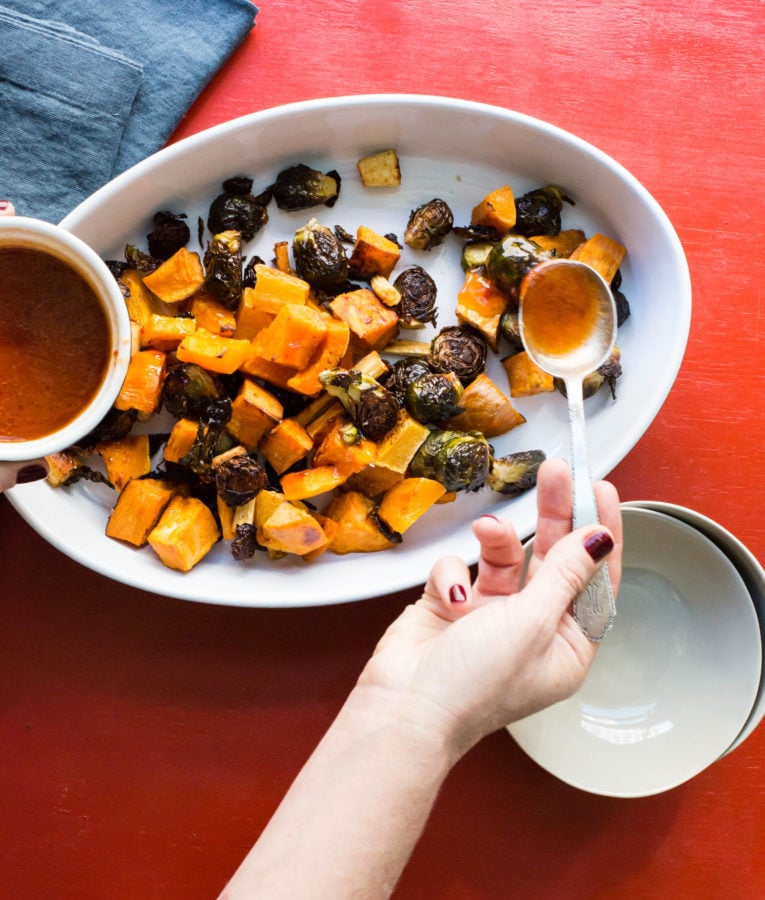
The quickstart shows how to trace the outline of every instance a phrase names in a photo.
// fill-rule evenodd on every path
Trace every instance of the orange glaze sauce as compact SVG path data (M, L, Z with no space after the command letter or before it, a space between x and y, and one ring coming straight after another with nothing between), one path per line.
M587 341L596 325L599 306L597 294L589 280L583 282L580 272L561 266L535 280L533 269L528 273L521 294L521 302L524 328L529 343L546 354L560 356L569 353Z
M110 327L98 296L86 280L61 260L40 250L21 246L0 246L0 441L21 441L43 437L68 424L89 404L104 379L110 356Z

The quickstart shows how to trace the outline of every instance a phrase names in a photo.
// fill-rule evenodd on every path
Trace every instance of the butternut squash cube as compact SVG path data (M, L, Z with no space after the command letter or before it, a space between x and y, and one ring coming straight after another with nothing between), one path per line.
M101 457L105 465L107 477L117 491L121 492L132 479L138 478L149 473L151 469L148 435L130 434L119 440L101 442L95 447L96 451Z
M204 268L199 254L182 247L164 262L153 272L143 277L143 284L165 303L175 304L187 299L201 288L205 280Z
M384 495L378 506L378 515L393 531L402 534L427 512L445 493L445 487L436 480L419 477L411 477L403 480L388 490Z
M492 349L496 352L498 348L498 338L500 319L507 305L507 297L495 287L491 280L477 270L468 270L457 298L456 315L459 322L472 326L482 333Z
M302 556L315 551L325 549L329 543L328 539L319 523L308 511L288 502L280 503L262 525L260 532L263 537L265 546Z
M589 265L599 273L608 284L610 284L619 268L626 253L626 248L618 242L600 233L596 233L575 249L571 254L569 258L583 262Z
M213 513L200 499L176 495L172 498L162 514L157 524L148 535L148 542L165 566L185 572L191 570L212 548L221 536Z
M380 350L397 335L399 327L399 317L395 312L379 301L374 292L367 288L361 288L353 291L343 293L335 297L329 304L332 313L339 319L347 324L351 331L367 349Z
M558 258L568 258L578 246L585 242L586 238L584 231L577 229L565 229L554 235L537 235L530 238L531 241L535 243L544 251L553 251Z
M191 419L181 418L176 421L172 428L163 452L164 458L167 462L179 463L190 452L199 432L199 423Z
M371 154L362 158L357 161L357 167L362 183L366 187L391 187L401 185L401 175L399 159L397 153L394 149L388 149Z
M345 416L339 416L333 422L331 427L316 450L313 459L313 466L333 465L342 473L348 476L360 471L374 461L377 451L377 446L373 441L363 438L349 445L344 438L343 428L350 422Z
M166 366L166 353L152 348L136 352L131 358L123 385L115 402L116 408L122 410L136 409L141 417L145 419L154 414L159 407Z
M127 288L129 292L125 300L130 320L142 326L152 314L161 314L167 311L165 306L144 286L142 274L135 269L127 269L119 278Z
M525 417L520 413L486 373L481 373L465 388L460 403L464 411L449 420L449 427L464 431L479 430L488 438L504 434L526 421Z
M321 343L327 331L326 321L328 316L306 305L292 304L284 304L272 322L258 333L252 342L253 353L269 362L299 370L304 368L309 362L315 350Z
M195 363L207 370L221 374L232 374L244 363L251 353L251 341L225 337L213 334L199 327L195 332L185 337L178 346L176 353L178 359L183 362Z
M350 269L356 277L368 279L375 275L381 275L386 278L390 275L401 256L401 249L396 243L364 225L358 227L356 239L349 262Z
M237 395L232 404L232 414L227 428L249 452L254 451L264 436L271 431L283 417L283 406L273 395L250 378L245 378Z
M553 392L555 388L553 376L543 370L531 359L526 351L522 351L502 360L502 364L507 373L511 397L525 397L547 392Z
M202 291L193 297L190 310L191 314L197 325L210 333L226 337L234 337L237 327L236 316L234 312L228 309L214 297Z
M512 229L516 222L516 208L514 194L509 185L504 185L488 194L480 203L473 208L471 215L471 224L493 227L501 236Z
M259 450L278 475L280 475L308 454L313 446L313 440L303 426L295 418L287 418L278 422L271 432L264 437L259 446Z
M255 278L255 285L251 289L253 296L256 300L267 297L294 304L306 304L310 294L310 284L304 280L294 275L274 267L259 263L254 266Z
M338 494L323 511L323 515L335 521L339 526L331 539L328 550L338 554L354 552L374 552L388 549L395 546L382 532L374 518L375 502L358 491L345 491Z
M150 315L141 328L141 346L158 349L169 352L176 349L183 339L189 335L193 334L197 326L196 321L192 318L176 316L167 316L154 313Z
M287 382L287 388L306 396L316 396L322 391L322 386L319 381L319 375L322 371L333 368L339 364L348 347L350 335L350 329L346 323L327 317L325 322L326 330L324 337L315 350L307 364L299 371L290 376Z
M111 538L123 541L139 547L145 545L149 534L156 525L175 491L173 485L160 479L148 478L131 480L122 491L109 517L106 528L106 534Z
M332 491L345 481L348 476L333 465L321 465L286 474L279 480L285 498L289 500L305 500Z

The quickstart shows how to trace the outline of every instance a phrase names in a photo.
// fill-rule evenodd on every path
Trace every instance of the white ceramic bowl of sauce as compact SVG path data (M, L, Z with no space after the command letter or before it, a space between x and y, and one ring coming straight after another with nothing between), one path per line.
M17 216L0 219L0 366L2 370L2 397L0 401L0 460L15 461L39 458L64 449L90 432L112 407L124 380L130 357L130 326L125 302L117 282L101 258L79 238L64 229L40 220Z

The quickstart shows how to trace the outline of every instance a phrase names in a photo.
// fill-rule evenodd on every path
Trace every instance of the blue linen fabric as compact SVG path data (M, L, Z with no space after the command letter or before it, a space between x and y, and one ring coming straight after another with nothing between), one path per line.
M0 7L0 197L13 200L18 213L56 222L111 178L162 147L202 89L250 31L258 10L249 0L131 0L130 4L109 0L2 0Z

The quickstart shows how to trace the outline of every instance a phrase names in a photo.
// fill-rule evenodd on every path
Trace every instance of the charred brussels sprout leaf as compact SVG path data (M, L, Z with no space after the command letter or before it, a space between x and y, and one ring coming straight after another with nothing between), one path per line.
M278 207L283 210L290 211L302 210L319 205L333 206L338 197L340 189L340 175L334 171L324 174L304 164L298 164L280 172L273 187L273 197Z
M524 345L520 334L519 315L517 311L513 310L506 310L500 318L500 323L499 328L500 334L508 343L514 353L520 352L524 350Z
M585 377L582 385L583 399L587 399L595 394L606 384L609 388L612 398L616 401L616 382L622 373L621 358L621 353L618 347L614 347L613 351L606 361L596 370ZM557 390L566 397L566 388L563 379L555 378L554 383Z
M208 227L213 234L228 231L238 231L245 242L250 241L254 236L268 221L267 205L271 196L268 192L257 197L251 194L253 180L242 176L229 179L223 183L223 192L212 201L208 214Z
M453 227L453 214L447 203L440 199L436 198L411 211L403 240L409 247L419 250L429 250L442 243Z
M481 432L440 431L436 429L425 441L418 450L410 465L411 474L417 477L433 478L441 483L447 491L475 491L484 485L490 469L491 461L491 448Z
M464 409L459 405L464 389L458 377L453 373L433 373L423 375L410 383L406 389L405 404L408 411L413 417L424 424L435 423L459 414Z
M373 379L369 378L354 370L337 368L320 373L319 379L323 387L332 395L340 400L354 424L363 436L373 441L379 441L394 427L398 419L399 405L395 395Z
M536 244L521 236L510 233L494 245L488 257L485 268L487 274L497 287L511 299L517 299L518 288L521 280L528 270L550 257L549 253L543 250Z
M129 267L134 269L145 275L155 271L164 261L141 250L134 245L128 244L125 249L125 259Z
M204 262L206 275L203 287L225 307L230 310L235 310L239 305L242 294L242 242L240 232L232 230L215 234L205 253Z
M242 523L236 525L235 536L231 543L231 552L234 559L238 561L245 561L252 558L260 547L256 534L256 528L254 524L246 523Z
M201 418L212 403L223 400L226 396L225 386L211 373L194 363L180 363L169 369L164 380L162 398L165 408L176 418Z
M322 289L331 289L345 284L348 278L349 262L344 246L331 229L322 225L315 219L311 219L307 224L296 231L293 242L293 255L298 275L313 286Z
M610 286L615 303L617 314L617 327L620 327L629 317L631 313L630 305L626 297L621 290L622 277L621 270L617 270L612 281Z
M217 495L230 507L236 507L248 502L262 489L266 487L268 480L265 470L257 460L249 455L242 454L231 458L215 467L215 481Z
M486 482L487 486L493 490L506 495L516 496L532 488L536 485L538 469L547 456L541 449L514 453L503 457L493 458Z
M573 201L563 193L562 189L555 185L551 185L530 191L520 197L516 198L516 222L513 228L514 232L529 237L536 235L554 235L559 233L561 229L561 213L564 200L573 205Z
M421 266L413 266L400 273L394 282L394 286L401 296L401 300L397 310L403 328L423 328L427 323L435 324L437 316L436 306L437 296L437 286L432 277Z
M433 370L427 360L417 357L407 357L398 361L393 365L384 381L384 386L398 398L400 405L404 405L406 391L410 383L422 376L431 373Z
M434 338L431 346L430 363L435 371L444 373L453 372L465 386L485 370L488 350L488 346L482 335L471 329L461 326L448 326L440 331Z
M147 237L149 253L154 257L165 261L187 244L190 238L190 230L185 220L185 214L176 214L167 211L155 213L153 220L154 227Z

